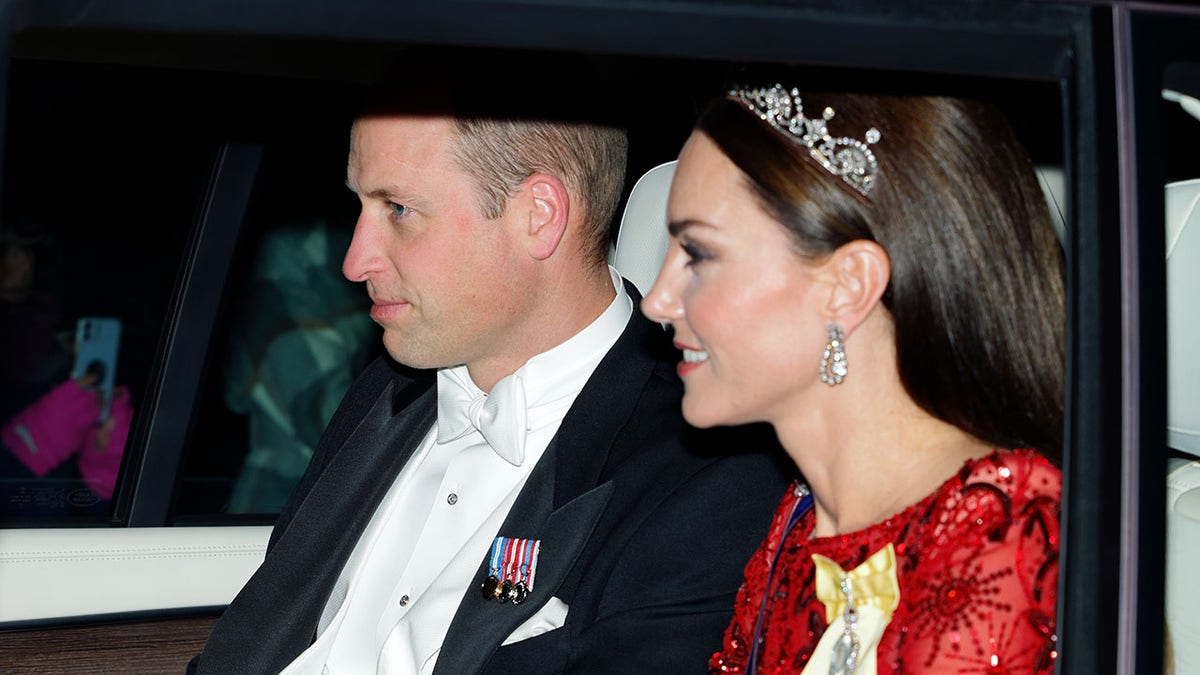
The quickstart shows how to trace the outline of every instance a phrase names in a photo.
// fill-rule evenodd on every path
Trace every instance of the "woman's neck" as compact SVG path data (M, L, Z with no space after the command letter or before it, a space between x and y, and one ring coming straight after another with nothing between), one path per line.
M813 494L816 525L814 536L829 536L857 531L888 518L931 494L968 460L988 455L994 448L961 430L928 414L912 401L897 380L871 382L861 375L855 387L849 378L843 384L816 392L816 404L792 407L793 412L773 421L780 441L799 468Z

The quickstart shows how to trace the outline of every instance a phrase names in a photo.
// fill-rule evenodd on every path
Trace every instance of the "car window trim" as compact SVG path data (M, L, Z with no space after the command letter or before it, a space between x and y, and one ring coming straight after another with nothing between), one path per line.
M131 438L131 455L123 469L114 517L129 527L153 527L169 525L180 466L188 444L196 400L241 227L246 217L263 155L263 144L255 142L225 142L218 152L176 288L160 350L160 363L146 397L149 409L142 412Z

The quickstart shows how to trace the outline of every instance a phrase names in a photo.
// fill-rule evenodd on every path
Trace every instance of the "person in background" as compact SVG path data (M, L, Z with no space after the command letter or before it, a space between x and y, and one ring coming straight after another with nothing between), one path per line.
M58 332L61 313L57 296L36 283L39 256L51 245L52 238L37 221L26 217L13 217L0 227L0 311L3 315L4 330L0 332L0 356L3 360L0 382L4 402L0 406L0 477L20 480L53 476L73 481L81 479L96 497L107 502L112 498L133 415L129 391L124 387L115 388L109 416L102 422L100 397L92 388L98 379L94 374L70 379L71 348ZM23 500L16 504L0 504L0 513L7 515L46 515L27 512Z
M100 395L92 388L96 379L93 374L67 380L0 426L0 439L10 458L15 458L33 477L42 478L74 459L79 476L95 496L104 501L112 500L133 416L133 411L128 390L124 386L115 388L108 417L102 421ZM5 470L5 478L21 477L16 471Z
M249 448L234 485L228 511L232 513L278 513L307 467L322 432L356 375L368 364L375 328L368 315L369 299L340 275L341 257L349 242L349 233L320 218L306 226L294 225L274 227L267 231L256 253L228 339L228 348L223 362L224 400L231 411L248 416Z
M1051 672L1056 658L1055 613L1062 474L1046 456L1059 452L1062 437L1064 296L1061 254L1031 164L1003 118L987 105L951 98L806 93L777 86L735 89L708 107L682 151L669 198L670 249L658 280L641 305L649 319L670 323L683 350L684 417L699 427L769 421L803 478L785 493L763 544L749 561L724 642L709 664L713 673Z
M66 377L71 365L70 345L59 336L62 311L59 296L40 281L39 265L52 247L53 237L38 221L22 215L6 217L0 227L0 316L4 328L0 334L0 419L7 419L46 393Z
M610 224L621 193L627 149L626 134L602 113L612 89L590 78L584 63L518 58L471 59L441 52L428 61L412 54L353 125L346 181L362 206L342 268L348 279L365 284L388 356L374 361L346 394L272 534L265 561L223 614L191 670L206 673L438 673L683 672L700 670L729 617L743 561L763 535L777 495L789 479L761 430L706 435L684 425L669 336L634 312L638 291L605 262Z

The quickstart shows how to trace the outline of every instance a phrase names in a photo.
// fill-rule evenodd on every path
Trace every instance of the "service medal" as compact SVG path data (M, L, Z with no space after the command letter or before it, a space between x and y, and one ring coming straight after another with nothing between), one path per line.
M491 600L496 598L499 593L500 582L496 576L492 574L485 579L481 586L481 591L482 597L486 600Z
M489 557L489 574L479 589L484 600L495 600L502 604L522 604L532 592L536 571L538 555L540 551L540 540L496 537L492 545Z

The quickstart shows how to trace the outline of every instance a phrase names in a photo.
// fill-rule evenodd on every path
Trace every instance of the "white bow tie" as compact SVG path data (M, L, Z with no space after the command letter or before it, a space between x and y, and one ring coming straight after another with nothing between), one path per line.
M515 466L521 466L525 457L525 442L528 430L525 392L522 377L511 375L499 381L489 394L476 395L471 391L474 387L460 381L456 373L448 373L438 383L437 443L444 443L461 438L477 429L492 449L502 458Z

